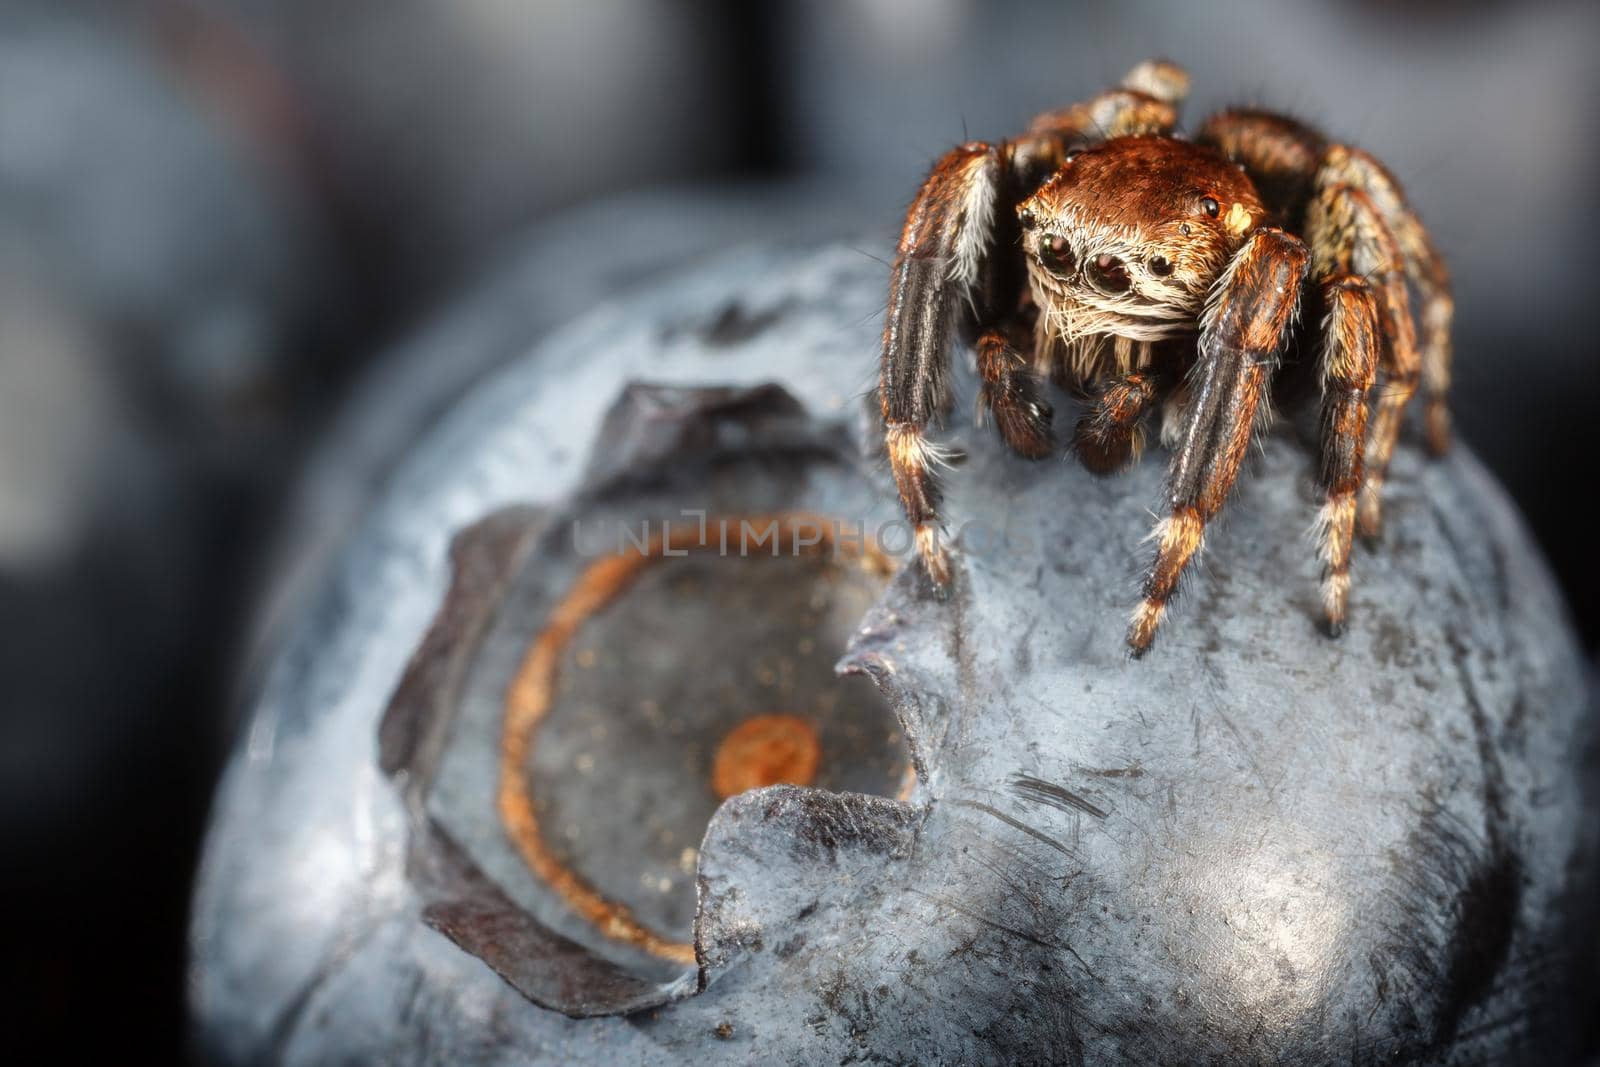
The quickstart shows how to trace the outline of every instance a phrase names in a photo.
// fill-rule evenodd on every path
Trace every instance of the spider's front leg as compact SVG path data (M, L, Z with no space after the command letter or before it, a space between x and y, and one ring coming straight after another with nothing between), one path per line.
M940 493L933 468L941 462L941 453L926 437L927 427L948 405L949 348L960 316L971 309L983 331L979 348L985 402L1006 440L1026 456L1041 456L1049 452L1051 412L999 324L1004 315L1015 311L1020 285L1020 270L990 254L1000 241L1017 239L1006 147L974 142L951 151L938 161L909 208L893 268L883 340L879 391L888 455L904 510L915 531L915 541L930 577L941 588L949 582L949 563L938 534Z
M1276 228L1262 228L1250 236L1217 282L1202 322L1198 358L1190 378L1190 397L1170 475L1167 516L1158 523L1151 535L1158 549L1144 583L1143 600L1132 616L1126 640L1136 657L1149 647L1188 562L1201 547L1207 522L1219 511L1233 485L1250 442L1265 393L1292 326L1311 255L1302 243Z

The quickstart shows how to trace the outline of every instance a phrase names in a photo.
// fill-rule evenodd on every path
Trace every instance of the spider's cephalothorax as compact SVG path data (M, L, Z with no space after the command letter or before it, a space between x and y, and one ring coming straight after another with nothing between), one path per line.
M1127 637L1136 654L1148 648L1185 567L1232 486L1286 354L1321 387L1323 505L1318 517L1324 608L1331 633L1340 632L1346 615L1352 535L1378 533L1383 481L1406 405L1421 382L1426 392L1427 443L1436 454L1447 449L1451 303L1447 271L1393 177L1369 154L1330 141L1294 120L1258 110L1229 110L1207 120L1196 143L1172 136L1187 77L1171 63L1141 63L1120 87L1085 103L1040 116L1014 141L966 144L940 159L910 207L893 268L879 390L890 462L923 559L936 585L949 583L949 562L938 537L937 450L924 433L946 405L950 333L965 317L975 328L981 404L1010 448L1033 459L1053 452L1052 412L1042 382L1047 377L1089 402L1073 436L1077 453L1090 469L1108 474L1138 456L1146 417L1160 409L1164 436L1175 448L1167 512L1155 530L1156 553ZM1423 300L1421 344L1411 317L1411 286ZM1367 398L1379 380L1370 421Z

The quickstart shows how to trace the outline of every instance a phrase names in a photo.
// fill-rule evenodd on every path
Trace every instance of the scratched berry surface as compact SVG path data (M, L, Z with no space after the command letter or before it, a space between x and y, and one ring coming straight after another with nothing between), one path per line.
M869 411L883 266L850 249L785 247L745 250L605 305L540 341L465 397L398 470L265 679L218 801L196 902L192 993L201 1047L225 1061L451 1063L838 1062L1387 1062L1422 1055L1444 1063L1560 1062L1578 1041L1573 996L1593 970L1587 914L1596 889L1586 673L1556 589L1503 494L1464 450L1430 465L1407 442L1394 460L1382 550L1357 553L1360 582L1342 640L1319 633L1311 554L1283 531L1305 529L1315 509L1311 454L1290 427L1265 441L1175 614L1183 620L1145 660L1129 661L1117 620L1137 579L1128 561L1162 492L1161 449L1121 479L1097 480L1072 461L1027 464L957 418L938 438L966 455L947 476L946 518L958 530L951 593L939 600L916 567L903 567L860 621L840 666L870 675L896 714L921 775L901 799L779 786L730 799L713 816L697 855L696 964L614 1016L595 985L588 1019L549 1010L428 922L413 859L417 824L399 786L379 768L379 724L451 584L449 545L457 533L512 505L563 513L643 446L600 434L630 381L680 387L776 385L848 455L838 508L893 509L893 492ZM549 958L574 987L600 973L583 954ZM962 412L976 387L964 352L954 382ZM705 642L684 652L691 671L721 651ZM828 478L797 479L796 493L832 494ZM617 805L644 806L622 780Z

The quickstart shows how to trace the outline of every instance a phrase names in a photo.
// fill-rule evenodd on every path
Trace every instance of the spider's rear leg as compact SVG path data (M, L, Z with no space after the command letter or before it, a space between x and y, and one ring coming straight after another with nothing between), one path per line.
M1161 383L1155 373L1146 369L1129 374L1106 389L1090 409L1081 416L1077 424L1074 442L1076 452L1087 469L1096 474L1107 475L1121 470L1137 459L1142 443L1141 423L1158 398Z
M1016 292L1006 292L1008 272L989 269L990 254L1001 234L1014 235L1015 223L1002 194L1008 183L1004 150L987 144L972 143L948 152L935 165L908 210L892 271L881 358L879 394L889 459L905 513L914 527L916 544L931 579L942 588L950 579L949 563L938 534L940 493L934 472L941 453L925 436L928 425L948 406L949 350L960 316L971 309L980 321L994 321L997 307L1015 308Z
M1190 86L1190 79L1186 70L1171 60L1152 58L1139 63L1129 71L1122 81L1123 88L1142 92L1156 99L1175 105L1181 103L1187 96Z
M1327 150L1327 140L1320 132L1293 118L1259 108L1234 108L1208 116L1195 137L1197 141L1217 148L1229 158L1243 165L1269 207L1277 217L1291 220L1298 217L1311 196L1313 183Z
M1322 598L1329 634L1337 637L1342 631L1347 612L1351 545L1356 513L1356 494L1362 482L1367 413L1367 394L1373 380L1381 343L1377 295L1364 279L1346 273L1323 281L1327 313L1324 321L1320 370L1322 389L1322 446L1319 481L1326 496L1317 520L1318 550L1323 563Z
M1171 134L1177 123L1178 107L1188 92L1189 80L1185 70L1166 60L1146 60L1130 70L1120 86L1085 101L1035 115L1025 132L1011 143L1012 159L1022 186L1037 186L1060 167L1070 151L1119 136Z
M976 345L978 371L980 376L979 415L990 414L1001 437L1010 448L1027 459L1043 459L1055 449L1052 424L1053 409L1044 396L1043 384L1032 372L1029 359L1022 354L1006 330L992 327L980 336Z
M1372 414L1365 450L1365 469L1357 512L1357 528L1363 536L1375 536L1381 528L1382 489L1406 408L1417 389L1421 367L1406 282L1403 253L1373 201L1365 191L1348 185L1333 184L1320 187L1307 212L1307 230L1319 278L1348 272L1367 278L1375 288L1382 330L1387 343L1380 348L1380 369L1383 373Z
M1423 224L1408 205L1398 181L1369 153L1343 145L1330 146L1319 182L1325 185L1344 184L1364 191L1400 250L1406 275L1422 300L1420 372L1424 404L1425 439L1431 454L1441 455L1448 449L1452 435L1448 400L1453 358L1451 336L1454 308L1449 272Z
M1398 181L1369 153L1341 144L1330 144L1319 132L1291 118L1259 109L1242 108L1221 112L1205 121L1197 140L1217 146L1228 156L1244 164L1274 210L1282 217L1292 218L1326 189L1342 184L1365 193L1382 227L1392 235L1406 274L1422 300L1420 374L1425 401L1426 442L1435 456L1448 450L1451 434L1450 415L1447 404L1452 362L1451 332L1454 308L1448 269L1419 218L1408 204Z
M1136 657L1148 649L1187 564L1202 545L1206 523L1219 511L1234 483L1254 430L1260 404L1294 319L1310 255L1301 242L1273 227L1256 231L1234 257L1221 278L1202 324L1198 360L1191 375L1191 395L1170 477L1168 514L1151 533L1158 549L1144 583L1143 600L1132 616L1126 640Z

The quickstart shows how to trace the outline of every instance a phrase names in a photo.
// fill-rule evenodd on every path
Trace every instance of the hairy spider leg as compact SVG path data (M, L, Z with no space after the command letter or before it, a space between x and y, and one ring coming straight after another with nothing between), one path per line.
M1336 144L1329 149L1319 181L1325 184L1341 184L1358 188L1366 194L1401 250L1407 277L1421 299L1421 385L1424 396L1425 439L1431 453L1437 456L1447 452L1451 439L1451 423L1448 402L1453 356L1451 339L1454 305L1448 268L1416 214L1409 208L1399 184L1378 160L1365 151Z
M1336 187L1359 191L1367 198L1364 209L1389 236L1407 278L1422 300L1422 342L1420 356L1416 356L1415 326L1411 324L1408 299L1405 326L1393 322L1395 307L1401 303L1392 284L1378 288L1389 349L1379 357L1385 380L1369 437L1358 521L1364 535L1376 535L1381 525L1381 492L1405 408L1420 381L1425 397L1425 439L1432 455L1443 455L1450 445L1451 423L1448 404L1452 359L1451 331L1454 309L1449 272L1422 223L1406 202L1400 183L1369 153L1340 144L1330 144L1320 134L1292 118L1257 109L1233 109L1211 117L1203 126L1198 139L1213 145L1246 167L1275 211L1285 220L1307 215L1307 239L1315 251L1322 253L1309 217Z
M1377 387L1365 450L1365 466L1356 517L1357 530L1365 536L1376 536L1381 526L1382 488L1398 437L1404 411L1415 393L1420 375L1420 361L1401 251L1370 198L1363 190L1343 184L1328 184L1318 190L1307 211L1306 231L1314 252L1316 274L1322 278L1338 273L1353 273L1369 280L1376 293L1385 343L1380 349L1379 366L1384 375Z
M1322 345L1318 361L1322 393L1319 484L1325 496L1316 523L1318 553L1323 565L1321 595L1329 635L1341 634L1347 615L1350 583L1349 570L1357 502L1364 475L1363 462L1368 415L1367 394L1372 385L1382 345L1378 296L1369 282L1358 275L1342 273L1321 280L1325 316L1321 327Z
M1177 99L1160 99L1138 90L1123 88L1109 91L1090 100L1036 115L1024 133L1012 140L1011 154L1021 184L1030 192L1058 170L1072 152L1121 136L1170 134L1177 124Z
M942 587L950 581L947 554L939 542L938 511L941 496L933 468L943 462L942 452L924 436L928 424L947 404L951 336L963 305L985 298L977 284L994 238L997 212L1010 207L1000 203L1006 183L1004 156L996 146L975 142L950 151L937 162L910 206L894 262L883 337L879 391L888 456L905 513L913 526L918 549L933 583Z
M1218 149L1228 158L1244 166L1266 204L1284 225L1297 225L1312 192L1313 181L1324 160L1328 142L1319 132L1292 118L1269 111L1252 108L1234 108L1213 114L1204 121L1195 139Z
M1293 326L1311 254L1299 240L1272 226L1256 230L1231 260L1215 287L1201 324L1197 360L1190 373L1190 397L1169 479L1167 515L1158 522L1150 536L1158 546L1143 586L1143 599L1131 617L1126 639L1135 657L1148 650L1187 565L1201 547L1207 522L1219 512L1236 479L1260 415L1267 408L1261 401Z

